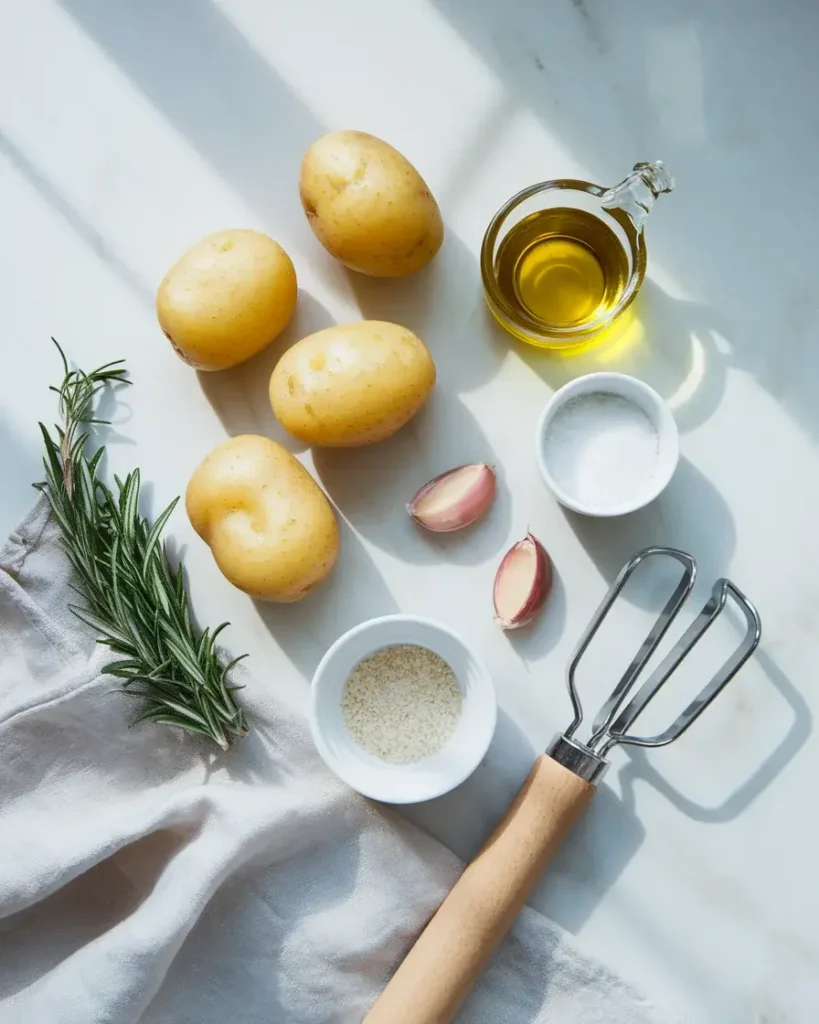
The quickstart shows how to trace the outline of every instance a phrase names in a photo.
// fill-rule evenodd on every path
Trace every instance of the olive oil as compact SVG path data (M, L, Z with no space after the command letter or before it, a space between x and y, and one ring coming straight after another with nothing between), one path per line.
M629 281L630 269L629 258L616 234L602 219L584 210L566 207L540 210L530 215L511 228L499 246L496 258L497 287L515 312L536 321L542 330L581 328L596 321L615 308Z

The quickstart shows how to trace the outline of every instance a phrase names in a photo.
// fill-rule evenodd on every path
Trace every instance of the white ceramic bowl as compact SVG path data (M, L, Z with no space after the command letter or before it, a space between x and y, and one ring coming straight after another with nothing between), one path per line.
M312 684L310 722L314 742L325 763L345 782L363 795L383 802L406 804L432 799L449 791L461 783L475 770L487 751L495 730L497 709L494 687L488 672L462 638L441 624L409 615L392 615L368 621L350 630L332 645L317 668ZM447 662L455 675L462 699L461 713L454 731L441 750L431 756L412 764L392 764L377 757L358 745L349 734L342 715L341 706L346 680L361 660L379 649L398 644L418 645L429 649Z
M577 512L593 517L612 517L627 514L645 506L657 497L670 482L679 461L679 440L677 427L672 414L666 403L654 389L638 379L624 374L602 372L583 376L568 383L558 390L547 404L539 420L536 435L536 456L541 473L547 485L561 504ZM559 485L550 471L546 443L555 415L572 399L595 393L616 395L636 404L648 417L658 435L658 462L654 472L627 500L618 504L602 505L585 503Z

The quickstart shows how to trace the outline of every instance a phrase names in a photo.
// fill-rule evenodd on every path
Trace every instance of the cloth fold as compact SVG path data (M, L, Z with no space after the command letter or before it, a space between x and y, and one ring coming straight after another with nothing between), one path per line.
M132 707L99 670L110 657L70 612L69 568L46 508L41 501L7 543L0 557L0 1023L19 1024L349 1024L360 1020L462 867L450 851L406 821L350 792L320 763L304 723L239 666L244 699L255 725L250 735L226 754L213 754L199 738L155 726L128 729ZM476 1024L655 1024L668 1021L627 984L579 952L570 938L542 915L526 909L457 1018Z

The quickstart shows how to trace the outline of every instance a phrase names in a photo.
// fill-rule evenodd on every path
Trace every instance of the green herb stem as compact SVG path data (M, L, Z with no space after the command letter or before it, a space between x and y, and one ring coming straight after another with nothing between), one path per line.
M63 546L76 574L76 588L84 604L72 609L118 657L105 666L105 672L122 680L123 693L141 699L145 705L135 722L149 721L176 726L208 737L224 749L247 732L246 716L233 697L238 687L229 685L228 674L239 658L225 665L215 651L215 640L227 623L200 632L192 622L181 566L172 567L160 536L179 499L175 499L152 524L140 513L140 470L129 473L123 481L115 477L115 491L110 490L97 475L105 448L99 447L89 459L85 452L88 435L83 426L108 422L93 417L96 395L110 385L129 384L122 360L109 363L89 373L70 368L61 347L54 341L62 358L64 377L60 386L52 388L59 396L60 421L55 437L40 423L45 445L45 481L36 485L46 496L61 532Z

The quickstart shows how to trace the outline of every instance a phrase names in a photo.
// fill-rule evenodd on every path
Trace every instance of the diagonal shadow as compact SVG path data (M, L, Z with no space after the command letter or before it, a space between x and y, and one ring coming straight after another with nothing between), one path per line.
M726 352L713 360L746 370L815 438L819 435L819 417L814 384L819 366L819 349L813 341L817 307L812 268L817 223L804 199L814 191L816 131L809 114L788 116L819 90L819 73L814 44L819 28L819 5L792 4L785 19L775 5L757 5L752 19L738 0L717 4L696 0L683 5L571 0L547 4L534 0L471 0L431 0L436 9L500 80L517 108L530 112L571 157L587 167L594 180L608 184L620 179L635 160L663 158L677 177L678 189L650 220L648 249L697 302L699 319L712 320L716 309L725 322ZM535 166L524 145L520 153L521 179L499 187L498 207L516 190L534 181L564 176L565 166ZM476 158L452 187L463 189L482 166ZM726 88L726 82L742 83L742 88ZM498 146L498 133L486 145Z
M154 306L154 291L121 258L103 233L90 223L74 205L70 203L57 187L52 182L14 143L7 135L0 131L0 151L46 202L63 218L76 234L117 276L140 300Z
M327 130L293 93L245 37L213 3L200 0L142 0L137 4L112 4L106 0L61 0L60 4L117 64L154 106L179 130L227 183L265 218L275 233L282 228L306 239L312 239L298 200L297 186L301 156L312 141Z
M137 4L111 4L106 0L60 0L60 4L115 62L140 91L190 143L229 186L260 215L275 238L286 233L290 245L303 246L313 261L360 309L364 318L389 320L407 325L429 343L442 375L456 374L460 391L481 383L497 371L506 349L474 344L474 311L482 307L476 258L453 232L447 230L444 246L429 270L404 279L376 280L354 273L345 274L315 240L303 214L298 196L299 167L304 152L315 139L328 131L230 20L210 0L142 0Z

